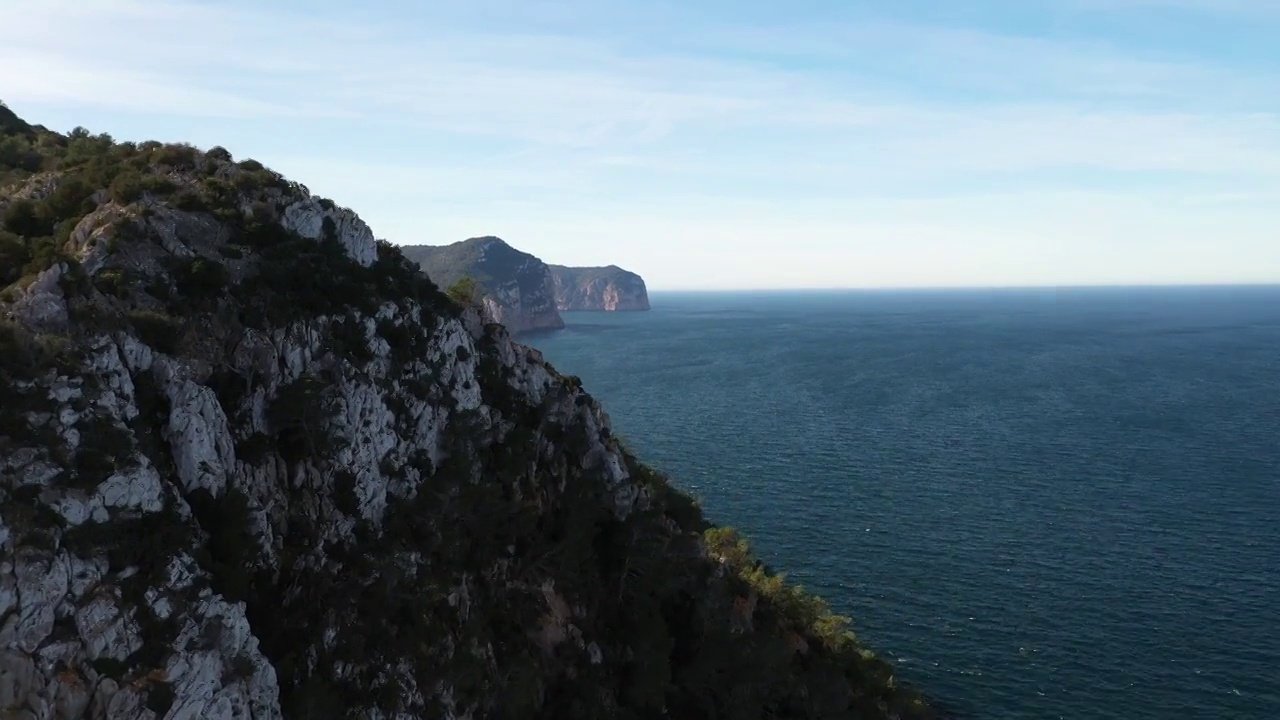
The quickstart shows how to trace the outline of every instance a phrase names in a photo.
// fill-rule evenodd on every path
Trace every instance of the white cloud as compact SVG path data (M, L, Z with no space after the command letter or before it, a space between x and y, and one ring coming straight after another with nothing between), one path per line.
M514 35L451 24L445 8L416 26L291 12L272 5L230 7L142 0L47 0L22 5L0 29L0 97L38 123L40 107L83 107L89 127L130 135L92 122L94 107L133 116L132 131L146 135L154 117L235 119L247 143L232 152L257 157L367 216L380 235L407 242L442 242L495 231L561 262L628 262L649 271L660 285L693 282L699 262L723 266L732 247L738 264L715 279L740 285L766 282L901 284L917 279L1042 277L1088 270L1067 248L1069 238L1094 237L1095 272L1159 273L1123 252L1104 262L1103 239L1122 244L1131 235L1168 238L1172 247L1217 242L1215 228L1232 228L1241 274L1265 268L1261 237L1280 220L1273 190L1280 185L1280 105L1273 76L1170 54L1140 53L1091 39L1052 40L967 29L879 22L770 29L685 23L665 38L619 40L626 30L568 32L574 14L546 15ZM779 238L799 237L794 250L843 257L844 276L812 259L792 265L769 258ZM1187 274L1184 254L1165 257L1166 275ZM324 138L303 149L278 138ZM1222 257L1195 267L1224 273ZM547 7L511 7L522 19ZM911 265L919 256L938 260L936 268ZM682 258L665 263L651 245Z
M1185 11L1214 15L1223 15L1249 18L1280 19L1280 0L1070 0L1070 4L1082 8L1115 12L1119 11L1148 10L1155 9Z

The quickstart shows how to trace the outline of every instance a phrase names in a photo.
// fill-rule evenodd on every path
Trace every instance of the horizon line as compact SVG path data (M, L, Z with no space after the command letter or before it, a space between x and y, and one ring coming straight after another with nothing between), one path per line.
M1272 281L1260 282L1220 282L1166 283L1117 283L1042 285L1002 285L862 286L800 287L743 287L739 288L669 287L647 288L648 293L748 293L865 292L940 291L980 291L1025 290L1057 291L1061 290L1146 289L1280 289L1280 279Z

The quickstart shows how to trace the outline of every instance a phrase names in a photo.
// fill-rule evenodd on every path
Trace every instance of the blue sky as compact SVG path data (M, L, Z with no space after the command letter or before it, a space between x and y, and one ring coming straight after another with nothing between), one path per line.
M360 213L379 236L398 243L439 244L494 233L552 263L621 265L642 273L654 289L956 286L1280 282L1280 0L1025 0L998 2L803 0L786 3L758 0L474 0L470 2L178 2L139 0L0 0L0 97L26 119L65 131L79 124L124 139L184 140L256 158Z

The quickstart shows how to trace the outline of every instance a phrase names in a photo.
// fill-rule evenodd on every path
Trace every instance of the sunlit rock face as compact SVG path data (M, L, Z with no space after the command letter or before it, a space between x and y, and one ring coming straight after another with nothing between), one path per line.
M645 311L651 309L644 280L638 275L615 266L592 268L588 267L578 268L553 265L550 268L554 284L557 308L562 311Z

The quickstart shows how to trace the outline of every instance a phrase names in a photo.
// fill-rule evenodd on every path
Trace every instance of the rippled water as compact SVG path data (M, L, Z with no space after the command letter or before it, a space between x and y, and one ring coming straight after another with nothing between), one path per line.
M563 372L579 375L641 455L700 497L713 520L744 529L767 561L831 600L878 653L896 659L901 674L964 718L1280 719L1280 288L819 294L655 294L650 314L568 313L569 329L528 339Z

